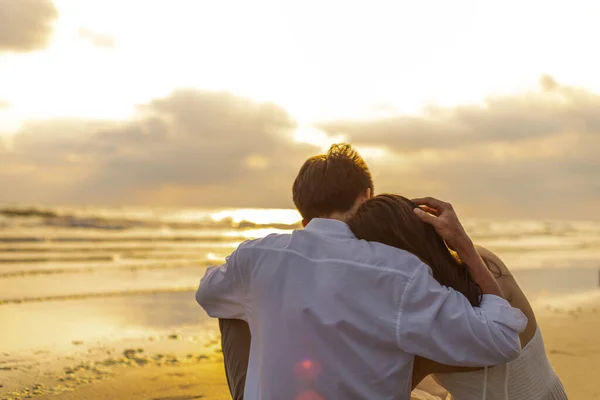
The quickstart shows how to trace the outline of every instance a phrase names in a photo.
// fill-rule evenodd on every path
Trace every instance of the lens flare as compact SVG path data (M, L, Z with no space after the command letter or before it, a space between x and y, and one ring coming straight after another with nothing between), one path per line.
M319 363L314 360L308 359L304 359L296 364L295 368L294 368L296 376L304 380L311 380L315 379L318 374L320 373L321 369Z
M296 396L295 396L294 400L325 400L325 398L315 391L313 390L308 390L302 392Z

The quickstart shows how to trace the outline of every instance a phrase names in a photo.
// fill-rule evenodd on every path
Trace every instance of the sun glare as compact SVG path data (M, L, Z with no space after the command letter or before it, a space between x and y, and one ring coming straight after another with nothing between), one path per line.
M324 151L327 150L332 143L336 143L343 142L347 140L343 135L334 135L328 136L327 134L320 130L308 125L302 125L297 128L294 138L297 142L306 143L316 146L320 148Z
M294 224L302 220L299 214L296 210L288 209L231 209L217 212L212 214L211 218L217 222L226 218L230 218L235 223L239 223L245 221L257 224L272 224L276 223L283 224Z
M130 117L138 106L180 87L228 91L260 101L272 101L284 107L303 127L319 121L380 115L383 107L389 112L416 113L427 103L449 105L478 101L491 93L532 87L542 73L560 73L561 81L581 83L589 87L600 87L596 65L590 61L575 70L568 70L579 48L570 45L570 57L564 57L552 49L538 48L539 56L527 63L518 63L518 70L499 62L501 47L523 56L530 53L530 43L522 40L530 30L527 18L543 5L546 15L543 21L537 20L543 30L557 39L576 42L575 36L586 33L590 36L594 25L587 25L599 11L593 2L579 2L573 10L536 1L521 7L524 15L517 19L509 32L496 27L517 3L513 1L501 7L491 2L466 0L426 4L398 1L385 1L365 7L345 2L333 2L326 5L310 1L299 7L293 3L260 0L250 3L238 1L206 2L144 2L142 11L139 2L55 0L60 14L49 49L21 56L2 56L1 97L13 105L11 113L3 115L2 130L16 130L20 121L35 118L80 117L121 119ZM553 18L579 10L585 23L558 31L551 28ZM82 30L106 39L109 46L98 46L81 35ZM323 146L321 138L305 132L297 134L303 140ZM331 20L336 20L336 30L331 30ZM555 67L552 71L544 70L549 64ZM494 46L504 39L504 46Z

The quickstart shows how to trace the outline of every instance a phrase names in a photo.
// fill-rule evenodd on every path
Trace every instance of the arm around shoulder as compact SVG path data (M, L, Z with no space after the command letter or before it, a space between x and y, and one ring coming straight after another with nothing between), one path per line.
M440 363L457 366L480 367L494 365L515 359L520 353L519 333L526 327L527 319L520 310L511 307L507 301L495 295L484 295L481 307L472 307L468 300L459 292L441 285L432 277L430 268L422 263L408 285L399 310L397 321L397 335L398 345L406 352L427 358Z

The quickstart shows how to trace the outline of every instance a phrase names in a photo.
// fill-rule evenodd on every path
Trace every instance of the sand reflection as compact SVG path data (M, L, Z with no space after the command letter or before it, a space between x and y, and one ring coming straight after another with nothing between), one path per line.
M12 304L0 306L0 319L2 326L0 333L0 352L11 352L23 349L31 349L49 346L56 348L72 346L74 341L86 342L126 338L145 337L162 334L184 327L198 326L210 320L201 308L197 306L191 293L167 293L137 296L20 304Z

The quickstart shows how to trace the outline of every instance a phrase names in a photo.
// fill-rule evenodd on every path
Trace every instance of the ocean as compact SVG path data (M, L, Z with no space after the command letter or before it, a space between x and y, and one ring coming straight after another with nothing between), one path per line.
M73 207L0 207L0 365L16 355L32 354L40 349L72 345L73 341L95 341L165 334L187 330L199 332L205 323L214 330L214 325L194 301L194 292L207 266L218 264L242 241L275 232L285 232L300 227L298 213L293 210L267 209L168 209ZM520 221L490 220L464 220L465 227L476 243L490 248L504 260L532 302L545 301L557 308L572 298L598 294L600 283L600 223L580 221Z

